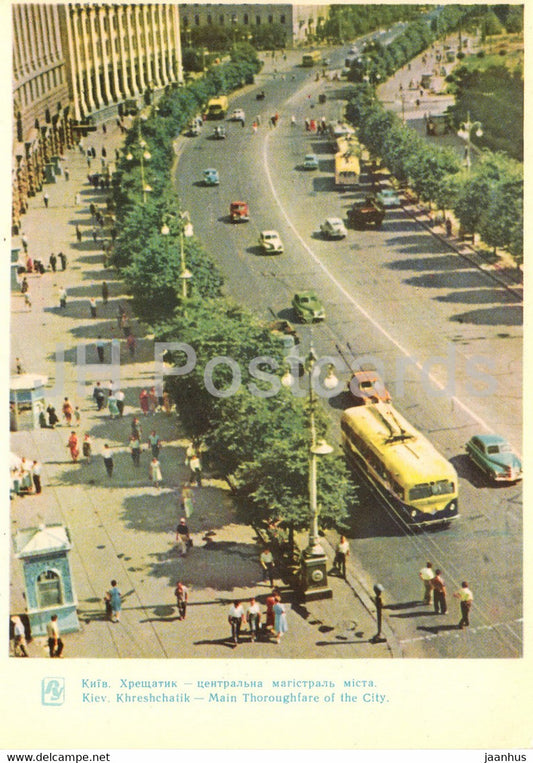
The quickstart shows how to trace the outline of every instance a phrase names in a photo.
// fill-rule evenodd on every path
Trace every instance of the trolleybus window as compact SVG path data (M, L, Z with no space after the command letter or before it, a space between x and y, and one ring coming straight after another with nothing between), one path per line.
M409 494L409 501L418 500L438 495L443 495L455 492L454 483L448 480L442 480L434 483L425 483L417 485L410 489Z

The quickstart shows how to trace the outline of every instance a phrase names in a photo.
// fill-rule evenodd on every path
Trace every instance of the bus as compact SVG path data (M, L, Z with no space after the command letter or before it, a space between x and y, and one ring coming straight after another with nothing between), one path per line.
M225 118L228 108L228 98L225 96L217 96L209 100L207 105L206 114L207 119L221 119Z
M360 177L361 147L357 139L354 135L347 135L338 138L336 142L335 165L335 185L341 189L352 188L358 186Z
M320 63L322 57L321 52L317 50L309 53L304 54L302 58L302 66L307 67L312 67Z
M384 495L405 524L417 527L449 523L458 518L458 478L455 469L434 447L431 443L398 413L390 403L379 402L346 409L341 418L342 444L347 458L351 465L373 484L380 494Z

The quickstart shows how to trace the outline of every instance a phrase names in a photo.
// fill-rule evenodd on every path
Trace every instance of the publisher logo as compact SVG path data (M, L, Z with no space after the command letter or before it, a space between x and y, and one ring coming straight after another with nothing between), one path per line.
M65 683L64 678L51 677L47 678L43 678L41 686L41 701L43 705L61 705L64 703L65 695Z

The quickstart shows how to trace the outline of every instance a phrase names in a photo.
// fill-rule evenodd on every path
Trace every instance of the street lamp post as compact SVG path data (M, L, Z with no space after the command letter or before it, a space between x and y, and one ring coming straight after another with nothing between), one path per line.
M470 119L470 112L467 112L467 121L461 124L457 134L458 136L466 141L465 147L464 162L468 172L470 172L471 166L471 138L473 132L478 137L483 136L482 126L479 121L472 122Z
M186 300L188 295L187 284L189 280L193 277L191 272L187 269L185 259L184 237L191 237L193 234L193 227L187 212L185 212L180 214L180 263L181 267L180 272L180 278L182 282L182 294L183 300Z
M316 397L313 387L314 370L317 359L311 346L305 365L308 377L309 420L310 426L309 465L309 481L308 485L310 516L308 544L302 554L301 563L301 574L302 596L305 601L332 597L332 590L328 587L327 574L327 558L321 545L318 529L318 522L319 506L317 498L317 460L319 456L327 455L333 452L333 448L323 440L316 440L315 413ZM330 365L323 384L329 389L334 389L339 383ZM282 380L283 386L291 386L298 381L287 371Z
M146 183L145 178L145 170L144 161L150 161L151 155L147 148L147 144L142 137L141 128L141 119L139 119L138 126L138 145L141 150L140 153L140 160L141 176L142 192L143 204L146 204L146 194L152 190L151 186ZM127 161L131 162L134 157L130 150L126 157Z

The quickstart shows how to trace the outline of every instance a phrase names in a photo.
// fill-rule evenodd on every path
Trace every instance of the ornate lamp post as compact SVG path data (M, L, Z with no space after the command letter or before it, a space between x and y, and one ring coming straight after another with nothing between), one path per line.
M310 427L309 466L309 490L310 520L308 544L302 554L301 567L302 594L305 601L332 597L332 590L328 587L327 574L327 558L320 543L318 528L318 519L319 507L317 499L317 457L332 454L333 449L324 439L317 440L315 424L315 408L317 399L313 387L314 371L317 358L311 345L305 364L308 380L309 419ZM338 380L334 373L333 366L329 365L323 386L331 390L337 386ZM298 382L288 370L281 379L283 385L289 387Z
M142 192L143 204L146 204L146 194L152 191L152 187L145 182L145 170L144 161L151 161L151 155L147 148L147 144L142 137L141 128L141 121L139 118L138 127L139 134L138 137L138 145L140 149L140 158L141 176ZM134 158L133 154L130 151L126 156L126 160L131 162Z
M476 121L471 123L470 116L470 112L467 112L467 121L461 124L457 134L458 136L466 141L464 158L464 162L468 172L470 172L471 166L471 139L473 134L477 137L481 137L483 134L481 122Z

